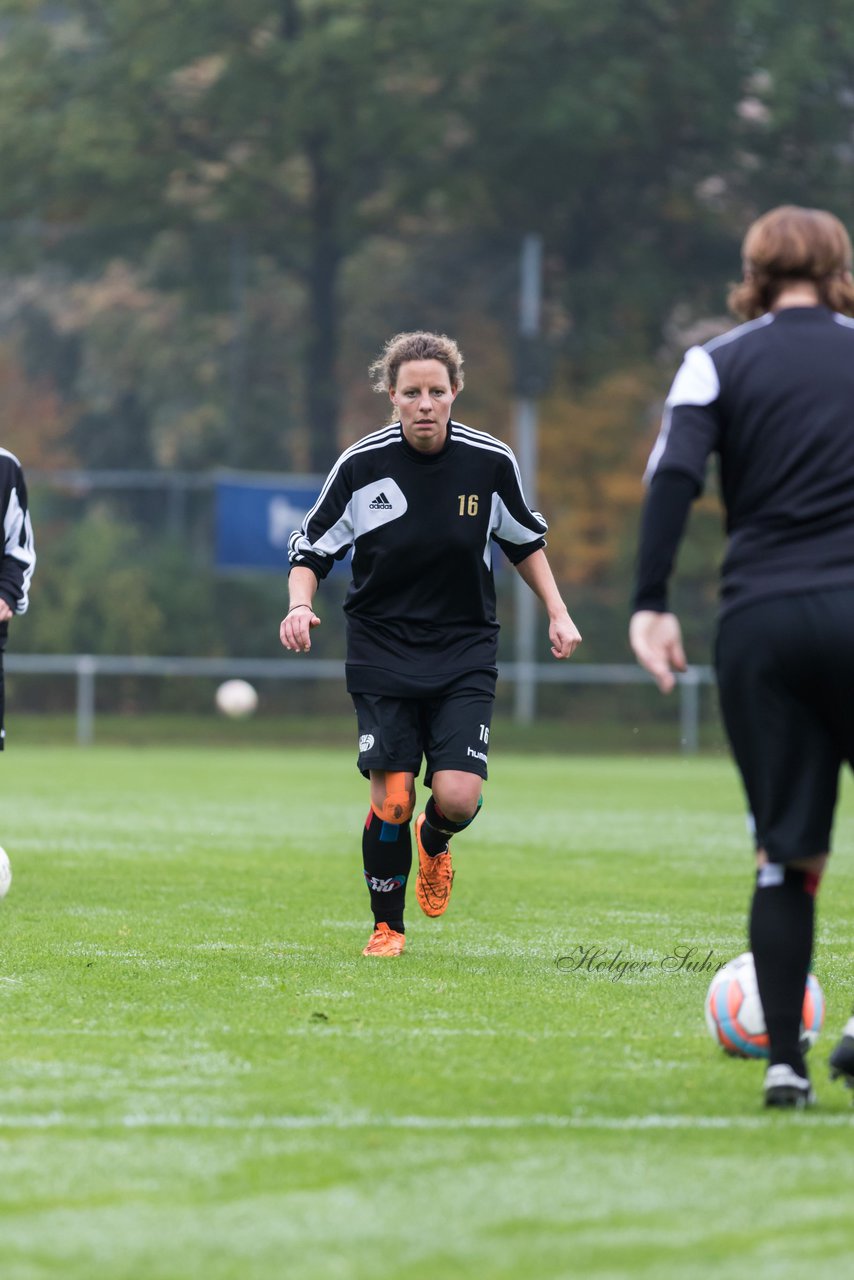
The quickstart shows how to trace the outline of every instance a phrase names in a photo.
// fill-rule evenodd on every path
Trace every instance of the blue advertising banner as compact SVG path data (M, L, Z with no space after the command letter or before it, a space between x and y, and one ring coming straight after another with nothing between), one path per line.
M315 476L281 476L226 473L216 478L215 485L215 564L219 570L263 570L287 573L287 545L290 534L299 527L306 513L317 500L324 478Z

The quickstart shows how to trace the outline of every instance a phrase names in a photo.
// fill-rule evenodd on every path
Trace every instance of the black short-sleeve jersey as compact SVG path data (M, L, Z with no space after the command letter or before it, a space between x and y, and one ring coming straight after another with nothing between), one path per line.
M491 435L451 421L445 446L435 454L424 454L408 445L399 422L375 431L344 452L331 471L316 503L289 541L290 566L307 566L322 581L336 561L352 550L352 579L344 605L347 621L347 679L350 692L418 693L437 689L462 672L495 668L498 630L492 560L494 543L516 564L545 544L546 522L525 502L517 463L510 447Z
M647 479L666 471L686 473L702 488L710 454L717 454L729 542L722 570L722 604L724 611L757 598L854 583L854 321L821 306L785 308L738 327L700 347L690 348L668 394L662 428L649 460Z

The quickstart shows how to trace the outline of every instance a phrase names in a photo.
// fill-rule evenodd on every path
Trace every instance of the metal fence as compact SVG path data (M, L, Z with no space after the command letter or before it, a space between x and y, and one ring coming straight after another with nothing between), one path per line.
M81 746L94 742L96 726L96 682L99 676L243 678L249 680L291 681L344 679L344 661L316 659L308 666L289 663L286 659L252 659L148 656L8 654L5 660L6 672L36 675L70 675L76 679L76 740ZM648 685L651 678L635 664L554 664L500 663L500 679L514 686L536 690L541 686L568 684L591 686ZM697 753L700 743L700 688L715 683L712 667L693 666L677 677L678 743L684 753Z

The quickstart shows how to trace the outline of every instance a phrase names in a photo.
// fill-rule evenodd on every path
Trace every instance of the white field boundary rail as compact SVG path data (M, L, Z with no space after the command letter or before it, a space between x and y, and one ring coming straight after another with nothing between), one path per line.
M292 658L272 659L71 654L13 654L5 654L4 667L9 674L68 675L76 679L76 737L80 746L94 742L96 713L95 698L96 679L109 676L178 677L287 681L344 680L344 661L314 658L308 663L295 662ZM567 662L546 664L509 662L499 664L500 680L513 684L598 686L650 685L651 677L635 664L588 664ZM677 677L680 745L685 753L694 753L699 749L700 687L714 684L714 673L710 666L692 666Z

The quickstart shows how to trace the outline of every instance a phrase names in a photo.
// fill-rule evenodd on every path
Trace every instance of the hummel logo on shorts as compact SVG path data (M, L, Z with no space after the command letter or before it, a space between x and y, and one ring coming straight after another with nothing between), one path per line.
M392 505L388 500L385 494L381 491L369 504L369 509L374 510L392 510Z

